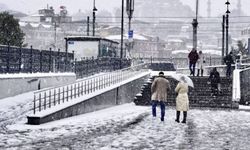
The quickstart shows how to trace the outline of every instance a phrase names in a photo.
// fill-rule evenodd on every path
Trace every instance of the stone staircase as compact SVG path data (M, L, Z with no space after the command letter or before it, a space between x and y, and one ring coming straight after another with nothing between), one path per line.
M221 108L233 108L237 109L239 105L232 103L232 79L230 78L225 77L221 77L221 92L222 93L217 96L212 96L211 91L210 84L207 83L208 79L208 77L191 77L191 80L192 78L194 84L194 88L189 87L189 94L188 92L189 97L190 107L200 107ZM138 93L134 99L134 103L137 105L150 105L151 99L151 85L154 77L152 77L143 85L141 89L141 93ZM167 77L171 85L171 89L168 94L168 101L165 103L169 106L175 106L175 99L177 95L178 94L174 92L174 90L178 82L174 79L170 77Z
M154 62L149 64L149 69L157 71L161 70L162 71L176 71L176 70L173 63L167 62L157 62L159 63Z

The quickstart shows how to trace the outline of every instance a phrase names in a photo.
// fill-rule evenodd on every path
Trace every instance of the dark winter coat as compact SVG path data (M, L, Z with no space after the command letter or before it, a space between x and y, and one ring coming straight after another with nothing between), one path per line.
M216 84L220 83L220 79L221 81L220 76L220 75L218 71L217 70L213 70L210 74L209 79L211 83L212 84Z
M226 65L230 65L234 63L234 61L232 55L228 54L226 57L225 55L224 62Z
M160 77L156 77L153 82L151 86L151 95L152 93L151 100L167 101L167 91L170 90L170 85L169 81L165 78L163 77L165 76L158 76Z
M196 63L199 57L199 56L196 50L192 50L189 54L188 56L190 63L194 64L195 63Z

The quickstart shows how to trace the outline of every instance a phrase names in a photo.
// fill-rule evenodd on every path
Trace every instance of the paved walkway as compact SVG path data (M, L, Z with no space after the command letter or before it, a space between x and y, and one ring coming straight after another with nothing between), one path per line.
M226 110L192 109L188 112L188 119L187 124L179 124L174 121L175 117L175 108L167 108L165 122L161 122L159 118L153 119L151 116L151 107L136 106L132 103L118 106L103 110L98 111L45 124L37 126L26 125L27 120L26 115L31 112L32 98L32 94L24 94L22 98L18 97L14 98L16 102L12 104L4 105L10 99L6 99L1 102L0 113L0 125L1 129L0 134L0 149L26 149L30 150L35 149L47 150L52 149L100 150L143 150L189 149L199 150L204 149L241 149L246 150L250 149L250 112L234 110L230 111Z

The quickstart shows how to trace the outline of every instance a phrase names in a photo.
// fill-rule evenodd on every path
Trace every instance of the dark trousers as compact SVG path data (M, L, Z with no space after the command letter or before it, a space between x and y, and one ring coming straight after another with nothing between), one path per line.
M194 75L193 76L195 75L195 69L196 63L190 63L192 62L189 63L190 75Z
M227 67L226 76L229 77L231 76L231 64L228 64Z
M161 112L161 121L164 121L165 111L165 105L163 101L160 101L152 100L152 113L153 117L156 117L156 108L158 104L160 104Z
M211 83L211 91L213 95L218 95L218 83Z

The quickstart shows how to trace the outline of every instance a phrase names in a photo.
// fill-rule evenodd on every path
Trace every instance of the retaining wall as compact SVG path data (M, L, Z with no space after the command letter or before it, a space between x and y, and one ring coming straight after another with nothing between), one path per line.
M93 97L84 100L80 102L65 108L49 114L42 116L28 116L28 124L38 125L42 123L45 123L51 121L58 120L64 118L82 114L106 108L113 106L131 102L133 102L133 99L137 93L141 90L141 87L145 81L149 78L149 74L140 78L127 83L117 87L115 87L104 92L100 94L92 96ZM81 98L84 99L84 97Z
M8 97L13 96L27 92L36 90L44 88L56 86L75 82L76 81L76 77L74 73L52 73L54 74L48 73L49 74L44 73L42 74L16 74L9 76L8 75L8 74L0 76L0 99Z

